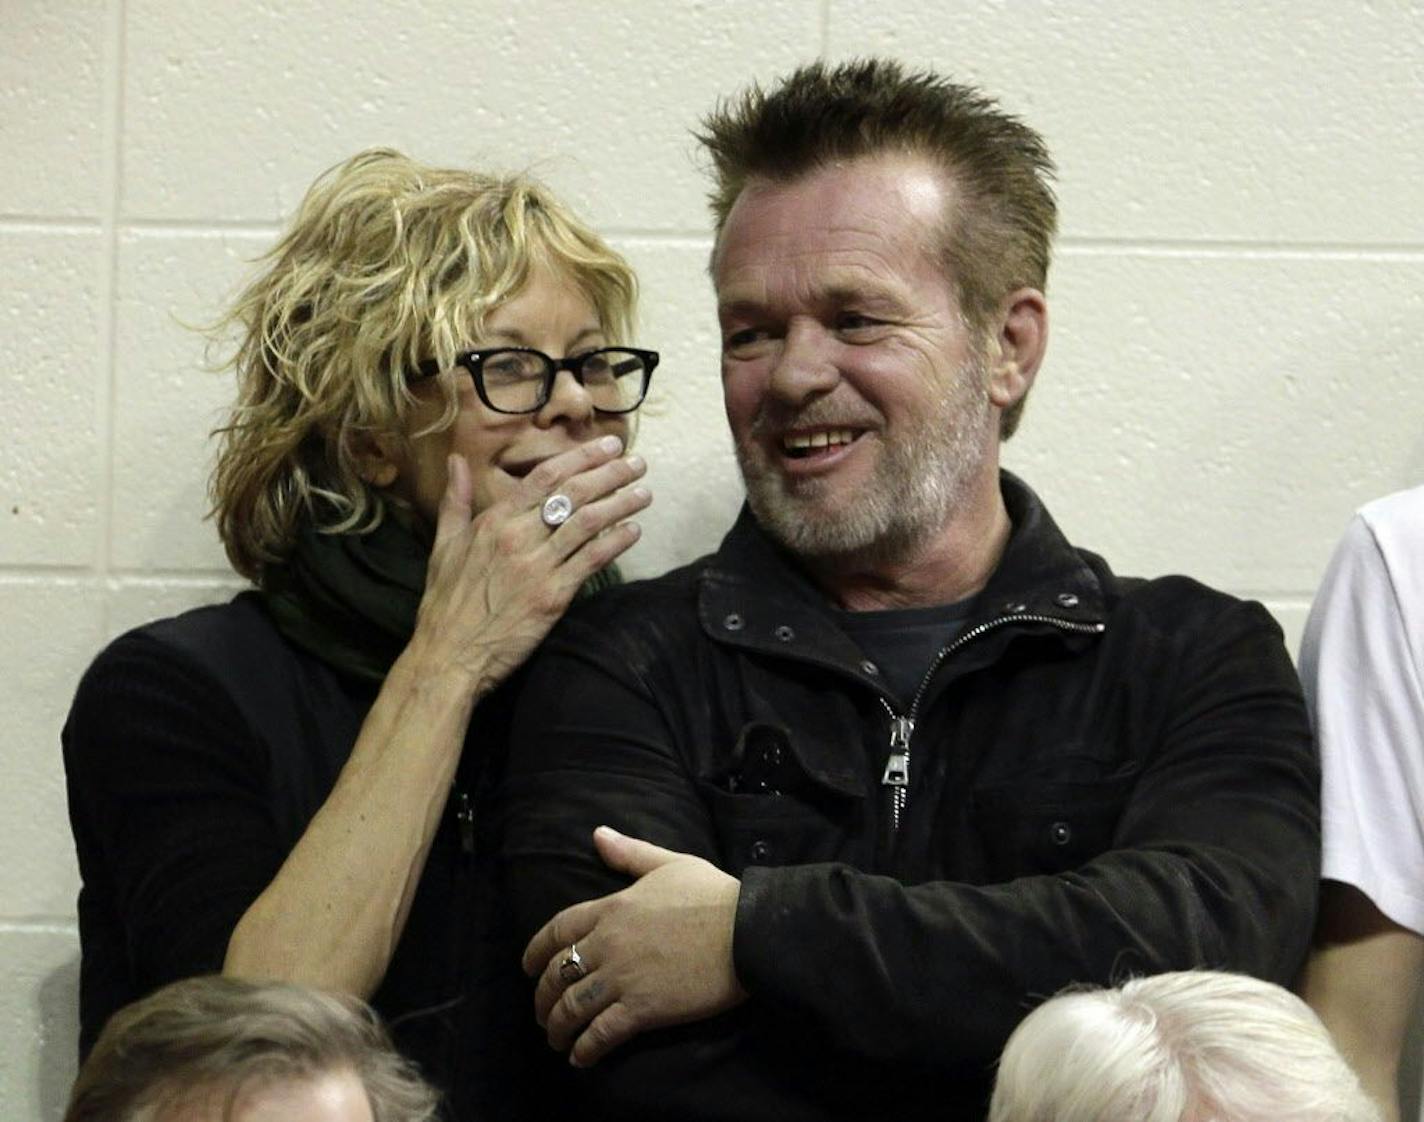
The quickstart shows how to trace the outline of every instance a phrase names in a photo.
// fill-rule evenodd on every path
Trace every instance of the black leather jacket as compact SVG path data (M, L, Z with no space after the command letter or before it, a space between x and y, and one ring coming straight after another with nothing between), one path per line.
M588 839L598 823L710 859L743 880L735 930L735 970L752 999L728 1016L644 1036L561 1089L585 1114L684 1119L981 1118L997 1052L1028 1008L1066 985L1197 966L1237 970L1289 984L1304 955L1313 920L1319 859L1318 766L1294 670L1267 611L1178 576L1148 581L1117 578L1100 558L1069 546L1029 488L1004 475L1013 536L964 633L942 654L916 700L906 786L894 786L896 704L810 584L744 513L717 553L659 579L611 591L571 614L545 645L519 703L507 789L506 851L518 923L528 934L562 906L615 889L623 882L598 864Z

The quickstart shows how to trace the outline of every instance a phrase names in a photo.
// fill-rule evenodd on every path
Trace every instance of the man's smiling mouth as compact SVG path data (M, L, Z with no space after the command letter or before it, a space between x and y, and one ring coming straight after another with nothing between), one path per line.
M849 445L860 435L859 431L851 428L823 428L812 430L789 433L783 435L780 442L783 453L792 459L804 459L828 453Z

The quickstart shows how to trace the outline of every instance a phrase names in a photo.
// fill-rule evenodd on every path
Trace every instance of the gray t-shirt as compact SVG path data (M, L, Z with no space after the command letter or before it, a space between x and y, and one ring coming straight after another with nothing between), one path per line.
M843 629L880 668L882 678L900 701L901 712L908 712L917 691L935 656L958 637L974 607L974 598L970 597L954 603L923 608L896 609L876 611L837 611L837 619Z

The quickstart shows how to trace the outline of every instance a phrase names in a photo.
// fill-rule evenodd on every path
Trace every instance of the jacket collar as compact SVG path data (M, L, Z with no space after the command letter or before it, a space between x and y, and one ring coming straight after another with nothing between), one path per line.
M843 670L856 668L869 685L879 685L853 642L836 626L825 597L791 556L765 534L745 504L736 522L701 573L697 608L703 629L715 641L819 663ZM1005 617L1022 617L1025 623L1059 620L1078 625L1100 624L1106 613L1105 595L1099 575L1080 552L1070 545L1034 492L1015 476L1003 470L999 483L1013 528L1001 561L977 599L976 610L966 629L991 621L1008 623Z

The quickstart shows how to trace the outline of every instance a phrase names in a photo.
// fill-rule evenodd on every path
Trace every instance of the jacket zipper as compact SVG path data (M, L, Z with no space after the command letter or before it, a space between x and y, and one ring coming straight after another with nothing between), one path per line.
M457 793L455 818L456 818L461 848L467 858L475 852L475 816L473 806L468 792L460 788Z
M890 718L889 753L881 782L888 791L891 825L890 838L897 836L907 802L910 774L911 741L920 705L931 679L948 656L982 635L1007 623L1026 622L1047 624L1068 632L1101 634L1105 629L1103 622L1086 623L1042 615L1018 613L994 618L974 626L938 652L918 686L908 714L899 714L882 694L878 699Z

